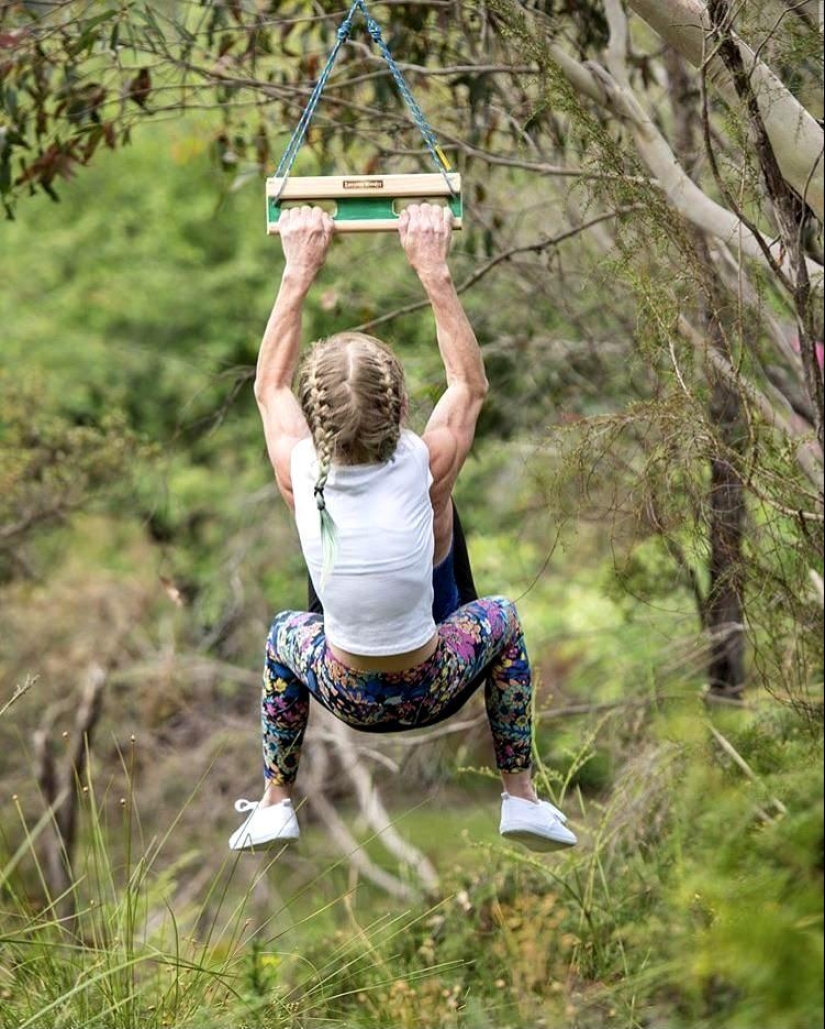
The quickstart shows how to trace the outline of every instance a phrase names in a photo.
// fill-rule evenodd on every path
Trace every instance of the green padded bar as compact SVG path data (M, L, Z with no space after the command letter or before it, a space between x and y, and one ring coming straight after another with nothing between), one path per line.
M363 197L335 197L336 210L332 216L334 221L339 227L345 224L349 226L353 223L363 223L362 228L368 231L370 223L383 222L397 222L399 216L395 209L396 198L385 196ZM278 222L284 201L268 197L268 220L271 224ZM444 198L455 218L460 220L463 216L463 205L461 195ZM375 226L379 229L385 226Z

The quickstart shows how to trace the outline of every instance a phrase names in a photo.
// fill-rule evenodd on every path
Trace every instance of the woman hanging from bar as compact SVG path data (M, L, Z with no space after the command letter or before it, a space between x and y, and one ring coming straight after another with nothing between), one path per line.
M562 811L536 796L531 777L531 670L516 607L503 596L484 597L462 605L437 622L432 607L440 569L453 559L454 525L453 486L469 452L488 386L480 349L451 277L447 259L451 236L451 210L431 204L415 204L400 213L399 234L402 248L430 300L447 384L420 437L404 426L407 404L403 370L393 351L377 338L346 331L315 343L299 367L303 302L325 261L335 227L330 215L319 208L289 208L281 214L280 233L285 259L280 287L260 345L255 388L268 450L280 493L294 513L302 550L324 613L284 611L275 616L267 639L262 704L264 793L257 803L241 799L235 806L248 816L229 841L233 850L252 849L297 838L300 832L291 799L312 698L353 728L368 732L404 731L431 725L454 714L483 683L495 758L503 785L500 834L544 851L576 844Z

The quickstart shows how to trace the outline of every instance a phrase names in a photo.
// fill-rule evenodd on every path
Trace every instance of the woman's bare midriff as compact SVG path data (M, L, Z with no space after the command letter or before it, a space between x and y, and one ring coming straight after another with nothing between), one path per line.
M397 672L406 670L424 662L435 652L438 640L437 631L430 640L420 647L413 650L393 655L359 655L348 652L328 642L329 650L338 661L350 668L357 671Z

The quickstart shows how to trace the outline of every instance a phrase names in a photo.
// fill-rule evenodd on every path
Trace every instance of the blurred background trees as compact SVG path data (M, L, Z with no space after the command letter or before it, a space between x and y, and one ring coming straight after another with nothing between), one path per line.
M514 304L478 315L494 372L513 389L496 391L486 422L499 436L545 424L548 391L569 415L626 406L625 376L615 373L630 357L649 367L632 387L648 418L695 425L675 467L690 455L694 504L680 503L679 528L668 529L665 512L639 511L695 589L700 620L712 640L708 676L711 690L736 694L746 682L743 598L750 569L763 581L758 555L743 552L748 491L760 511L786 512L810 570L817 571L822 481L822 224L823 202L821 30L812 4L640 3L493 3L394 4L381 12L384 36L466 184L469 227L460 245L467 294L506 286L534 299L519 316ZM123 5L7 4L1 39L4 118L0 184L10 215L27 191L59 195L60 183L94 160L100 148L121 149L137 129L205 108L212 112L212 147L230 190L255 187L280 154L328 54L343 13L334 4L134 3ZM335 67L296 170L365 172L427 167L429 158L381 55L366 31L364 12L354 8L354 30ZM560 279L576 246L591 258L578 275L612 276L611 310L589 318ZM588 363L582 323L591 338L613 335L618 358L582 380L559 368ZM198 330L160 305L155 338L194 339ZM547 336L568 321L579 353L547 361ZM392 323L394 296L385 292L361 321L375 328ZM693 523L707 553L696 561L675 538ZM796 457L779 480L762 456L777 448ZM189 247L231 248L237 222L212 241L189 239ZM136 221L136 199L125 195L120 224ZM249 297L226 282L225 289L244 311ZM544 377L576 382L566 396ZM137 385L125 392L127 405L146 393ZM647 449L634 426L636 456ZM355 278L348 293L356 299L364 286ZM527 363L536 381L513 372ZM670 433L658 424L654 448Z

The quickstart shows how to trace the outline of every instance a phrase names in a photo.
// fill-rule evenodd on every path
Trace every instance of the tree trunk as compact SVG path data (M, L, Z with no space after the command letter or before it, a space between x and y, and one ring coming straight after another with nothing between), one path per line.
M704 611L705 627L710 639L710 658L708 668L708 683L711 694L731 698L740 696L745 684L745 645L742 594L742 543L746 509L744 491L739 474L724 453L712 459L709 499L710 582ZM738 396L718 377L713 385L709 413L724 448L735 451L742 431L741 406ZM711 347L719 347L719 327L713 314L706 319Z
M803 244L810 213L807 204L810 198L789 185L783 176L782 155L768 129L768 118L763 108L747 62L730 28L732 14L727 0L710 0L708 6L714 33L712 40L717 53L730 75L738 98L745 112L754 142L754 150L767 195L771 202L782 245L789 257L790 269L787 286L794 303L805 384L811 403L815 430L820 449L825 449L825 398L823 391L822 371L817 362L815 354L817 323L822 301L821 290L813 289Z
M711 382L708 418L715 431L719 452L711 460L708 503L709 585L706 596L698 595L701 619L710 643L710 656L707 670L709 691L716 696L739 697L745 684L745 661L742 592L742 542L746 510L744 488L731 458L741 450L742 430L742 404L736 387L716 370L712 362L705 361ZM696 163L701 137L697 92L680 54L671 48L665 55L675 132L675 148L680 161L688 167ZM705 236L694 232L698 266L703 270L705 289L700 295L705 345L728 361L729 357L721 315L726 290L715 268Z

